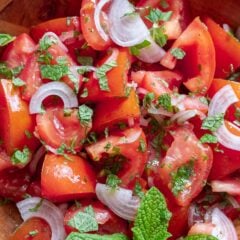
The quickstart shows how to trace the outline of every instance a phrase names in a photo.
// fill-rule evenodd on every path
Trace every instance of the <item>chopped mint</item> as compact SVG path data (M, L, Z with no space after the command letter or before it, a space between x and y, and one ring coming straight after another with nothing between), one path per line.
M167 42L168 38L166 34L165 35L165 31L164 27L160 26L159 28L159 26L154 24L152 28L150 29L150 33L154 41L161 47L163 47Z
M138 44L131 47L130 46L130 51L132 55L137 56L140 54L140 50L151 45L151 44L148 40L144 40L143 42Z
M177 59L179 60L184 58L186 54L186 52L180 48L173 48L173 50L172 48L170 52L172 55L173 56Z
M171 18L172 14L172 11L164 12L163 12L157 8L152 8L149 13L150 14L146 16L147 19L154 23L158 23L160 21L167 21Z
M224 119L224 115L222 112L221 114L217 114L214 116L210 116L205 118L203 121L201 128L207 130L209 130L213 132L217 131L219 127L223 124Z
M171 96L167 93L163 94L158 97L158 105L160 105L164 109L169 112L172 112L173 111L173 107L171 103Z
M79 105L78 114L81 124L85 125L89 125L91 123L93 114L93 110L89 107L86 105L84 104L80 106Z
M217 143L218 141L217 137L211 134L205 134L200 138L200 142L203 143Z
M155 94L151 92L149 93L148 93L144 96L143 103L143 107L147 108L148 107L150 106L155 97Z
M106 182L106 184L114 190L115 189L120 185L122 181L121 180L118 176L113 174L109 174L107 177Z
M69 70L68 66L64 65L41 65L40 68L42 78L47 79L53 80L54 81L58 81L64 76L68 74Z
M8 34L0 33L0 45L1 47L6 45L15 40L15 37L12 36Z
M92 234L88 234L73 232L65 239L68 240L128 240L128 237L120 233L116 233L111 235L106 235Z
M21 79L19 78L13 78L12 82L15 87L21 87L27 84Z
M30 151L28 147L24 147L22 151L21 150L17 150L13 153L11 157L11 161L14 165L17 164L24 164L28 162L29 161L31 152Z
M184 238L183 240L217 240L219 239L211 235L199 234L197 235L190 235Z

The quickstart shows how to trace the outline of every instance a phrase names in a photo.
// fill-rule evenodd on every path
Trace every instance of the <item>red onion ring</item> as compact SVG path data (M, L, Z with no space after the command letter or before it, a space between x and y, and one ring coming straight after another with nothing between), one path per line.
M46 152L46 150L44 146L41 146L35 153L33 156L31 161L29 165L29 171L32 176L36 173L37 166L39 162Z

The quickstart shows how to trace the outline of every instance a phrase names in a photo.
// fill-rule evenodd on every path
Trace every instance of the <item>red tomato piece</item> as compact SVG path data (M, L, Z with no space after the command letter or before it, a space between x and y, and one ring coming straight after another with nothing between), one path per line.
M93 130L98 131L104 130L105 127L113 127L113 126L118 124L119 123L128 123L128 118L133 118L134 120L138 120L140 116L140 109L137 96L134 90L131 90L129 97L125 99L111 99L107 101L103 101L97 104L94 112L93 125Z
M126 97L126 85L128 77L127 75L129 70L130 66L131 57L128 51L128 49L122 49L119 49L119 53L116 62L117 66L112 68L111 70L106 73L106 75L108 82L109 87L110 91L104 91L100 89L98 79L94 78L94 74L91 74L89 81L83 86L88 90L88 96L85 98L80 98L81 103L82 102L86 102L91 101L95 102L118 97ZM105 62L109 57L110 56L106 56L105 58L101 60L98 66L100 66L105 63Z
M94 161L100 161L103 156L107 154L114 156L118 155L123 156L126 158L123 162L120 162L120 169L117 173L118 177L121 178L122 182L121 184L123 187L126 186L134 180L134 178L141 176L144 170L147 159L147 152L146 139L142 129L138 127L133 128L124 130L125 131L113 134L106 138L99 141L98 142L86 147L87 152Z
M90 197L94 196L95 190L96 179L95 174L89 163L84 159L79 156L75 155L64 155L46 154L43 165L42 169L41 178L41 184L42 192L42 196L53 201L64 201L73 200L85 197Z
M7 63L8 67L13 68L17 67L22 65L23 67L25 65L29 56L35 51L36 47L35 43L29 35L25 33L23 33L17 37L13 42L8 45L3 54L1 58L1 59Z
M161 61L162 65L172 70L178 62L179 69L183 70L183 74L187 81L183 83L190 91L196 93L201 94L205 94L211 84L214 75L215 69L215 50L211 36L208 31L205 25L204 25L197 16L193 21L186 29L181 35L174 43L173 45L168 51ZM177 61L176 56L175 58L171 52L179 48L182 49L186 54L184 58Z
M3 146L7 153L7 154L11 155L16 149L21 149L21 151L24 146L28 146L33 152L39 144L38 140L33 136L31 138L27 137L27 132L32 133L35 125L35 121L34 117L29 114L28 104L21 99L19 89L15 88L10 80L0 79L0 112L2 124L0 126L0 136L3 141Z
M7 155L6 151L4 149L0 148L0 173L3 170L10 168L13 166L10 158L9 155Z
M10 237L9 240L17 240L21 239L28 240L51 240L51 230L49 226L43 219L37 218L31 218L21 224L14 232Z
M96 0L92 1L93 0L83 0L82 3L80 13L80 19L82 31L83 35L89 46L96 50L105 50L112 45L112 41L111 40L105 41L99 34L96 28L94 20L94 15L96 4ZM103 27L106 23L101 18L102 23Z
M56 149L64 145L66 148L65 150L69 149L70 151L77 150L81 149L82 143L86 136L90 130L92 125L91 121L87 126L82 125L79 118L77 109L72 110L69 116L64 115L64 110L61 108L49 108L42 114L38 114L36 118L37 124L35 130L39 138L45 143L52 148Z
M240 45L239 41L224 30L216 23L211 19L207 18L203 21L207 24L208 30L211 35L216 51L216 66L215 77L220 78L226 78L230 73L232 67L234 71L235 70L240 66Z
M190 126L186 126L177 128L172 134L174 139L164 158L161 162L161 164L157 170L157 176L162 185L168 188L172 193L172 197L174 197L177 204L181 206L188 206L195 197L200 193L204 186L204 182L207 178L211 169L213 157L211 148L209 146L201 144L190 128Z

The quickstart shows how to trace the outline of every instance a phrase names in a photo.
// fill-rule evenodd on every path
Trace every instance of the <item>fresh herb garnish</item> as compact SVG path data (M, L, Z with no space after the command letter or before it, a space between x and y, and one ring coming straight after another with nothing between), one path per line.
M21 79L17 77L18 78L14 78L13 77L12 82L15 87L21 87L27 84Z
M146 108L150 106L155 97L155 94L151 92L149 93L148 93L144 96L143 103L143 107Z
M209 130L213 132L217 131L219 127L223 124L224 118L224 114L222 113L218 114L214 115L216 116L209 116L203 120L203 122L201 128L207 130Z
M89 56L78 56L77 59L78 63L85 66L87 65L88 66L92 66L93 64L93 58Z
M117 175L114 174L110 174L107 176L106 183L110 188L114 190L120 185L122 181L121 180Z
M162 47L167 43L168 37L165 33L165 30L163 26L159 26L155 24L153 24L153 26L150 30L150 32L151 36L156 43L161 47Z
M157 8L152 8L149 13L150 14L146 16L147 19L154 23L158 23L160 21L167 21L171 18L172 14L172 11L164 12L160 10Z
M15 40L15 37L12 36L8 34L0 33L0 45L1 47L6 45Z
M88 89L86 88L85 87L82 91L82 92L80 96L81 98L85 98L88 97Z
M92 234L88 234L73 232L65 239L68 240L129 240L126 236L120 233L116 233L111 235L106 235Z
M139 141L138 151L142 152L142 153L146 152L147 148L145 140L141 138Z
M35 206L35 207L29 209L30 212L37 212L42 205L42 204L44 200L45 199L40 199L40 200Z
M45 51L54 44L58 43L57 42L57 39L54 38L49 36L44 36L44 37L40 39L39 44L39 49L37 50L41 51Z
M41 65L40 68L42 78L47 79L53 80L54 81L58 81L64 76L68 74L69 70L68 66L64 65L60 65L56 64L57 65Z
M24 147L22 151L20 150L18 150L14 151L14 152L11 157L11 161L14 165L17 164L24 164L28 162L29 161L31 152L30 151L28 147Z
M80 123L85 126L87 126L91 123L93 114L93 110L89 107L87 105L83 104L84 105L79 106L78 112L78 116L80 120Z
M5 64L7 63L0 63L0 75L8 79L13 79L11 78L15 77L22 71L23 67L22 65L14 68L13 69L7 68L9 67Z
M217 137L211 134L205 134L200 138L200 142L203 143L217 143L218 141Z
M171 55L175 57L175 58L179 60L184 58L186 54L186 52L180 48L173 48L173 50L172 48L170 52L171 54Z
M166 93L161 95L158 98L158 103L157 107L159 106L163 107L166 111L171 112L173 111L173 107L171 103L171 98L170 94Z
M211 235L199 234L196 235L190 235L184 238L183 240L217 240L219 239Z
M40 63L43 63L49 65L51 62L53 58L53 56L48 52L44 53L42 53L38 56L38 60L36 60Z
M134 195L138 196L141 200L144 196L144 192L142 191L142 187L138 181L137 181L133 190Z
M29 231L28 235L32 237L36 236L39 232L37 231L39 230L31 230L33 231Z
M132 55L137 56L140 54L140 50L151 45L151 44L148 40L144 40L143 42L138 44L131 47L130 46L130 51Z

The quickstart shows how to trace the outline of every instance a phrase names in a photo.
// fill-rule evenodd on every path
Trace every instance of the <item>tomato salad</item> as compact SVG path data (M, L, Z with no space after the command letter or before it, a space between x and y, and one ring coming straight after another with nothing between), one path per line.
M239 28L236 33L226 23L223 28L210 18L191 18L185 0L142 0L131 3L127 0L82 0L79 16L57 18L32 26L29 32L14 36L4 33L0 34L0 42L2 49L0 68L0 113L1 117L0 134L0 194L3 204L9 201L15 202L24 222L9 236L11 240L22 239L65 240L81 239L90 240L162 240L169 239L204 240L238 240L236 221L239 217L240 197L240 55Z

